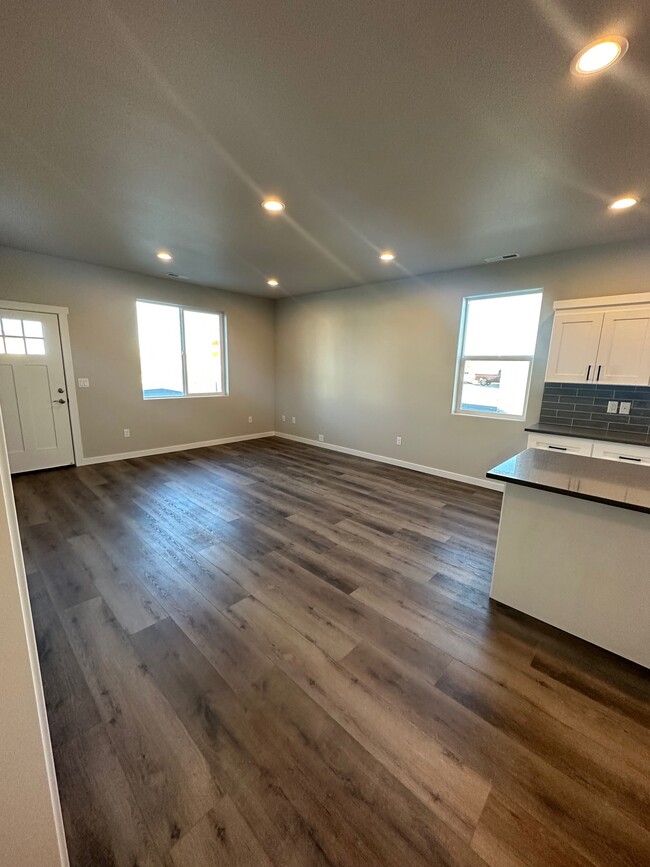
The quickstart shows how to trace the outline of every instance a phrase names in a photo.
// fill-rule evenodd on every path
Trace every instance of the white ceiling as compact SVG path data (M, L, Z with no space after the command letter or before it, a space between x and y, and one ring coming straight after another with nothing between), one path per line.
M298 294L459 267L504 253L533 254L650 235L650 3L642 0L237 0L3 0L0 16L0 71L2 83L0 244L151 274L178 272L199 283L263 295ZM587 41L614 32L627 36L631 45L623 61L602 75L580 80L568 72L572 57ZM610 198L631 189L646 200L630 212L614 214L605 209ZM286 216L270 217L258 205L264 194L277 194L287 202ZM377 251L387 246L398 251L398 263L380 264ZM160 248L172 250L175 262L166 266L154 257ZM268 275L281 279L279 291L264 285Z

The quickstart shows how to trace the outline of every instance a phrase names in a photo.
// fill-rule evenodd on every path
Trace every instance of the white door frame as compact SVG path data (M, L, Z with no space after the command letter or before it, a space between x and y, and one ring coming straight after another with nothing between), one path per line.
M84 459L81 430L73 365L68 323L69 308L22 302L0 300L0 308L37 313L52 314L56 315L58 319L60 337L71 427L74 458L74 463L78 466L84 464Z

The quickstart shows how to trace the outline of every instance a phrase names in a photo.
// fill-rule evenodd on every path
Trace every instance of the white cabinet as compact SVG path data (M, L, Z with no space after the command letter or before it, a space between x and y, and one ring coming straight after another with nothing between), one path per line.
M625 444L602 442L595 442L593 448L593 456L595 457L627 463L650 465L650 447L637 446Z
M621 309L605 313L598 351L595 381L605 384L617 384L646 385L650 384L650 307L635 309Z
M555 435L539 433L529 433L528 448L537 448L610 460L615 460L625 463L650 465L650 446L638 446L620 443L597 441L575 437L566 437Z
M616 304L617 298L601 299L588 299L582 302L557 302L546 374L546 382L583 382L616 385L650 385L650 304L645 300L648 296L637 296L644 303L632 302Z
M546 376L546 381L555 382L591 382L595 378L596 362L603 324L604 315L602 311L585 309L584 311L557 312L555 315Z
M528 448L536 448L588 456L592 456L593 441L584 439L534 433L529 435L528 444Z

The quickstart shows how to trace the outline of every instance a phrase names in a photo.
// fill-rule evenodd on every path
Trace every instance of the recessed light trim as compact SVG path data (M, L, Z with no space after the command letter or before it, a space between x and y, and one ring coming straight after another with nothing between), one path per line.
M167 251L162 250L162 251L157 252L157 257L161 260L166 262L173 261L173 256Z
M626 195L617 198L608 205L608 209L615 211L624 210L632 207L639 203L639 197L632 195Z
M279 286L279 281L275 278L270 278L267 280L267 284L272 287L276 287Z
M285 210L285 204L281 200L276 197L268 197L262 201L262 207L267 211L271 213L279 213Z
M379 257L381 261L386 262L390 262L395 260L396 256L394 252L389 250L385 250L380 253Z
M586 76L598 73L610 67L624 56L629 46L628 40L622 36L608 36L594 41L585 46L574 58L571 64L571 70L575 75Z

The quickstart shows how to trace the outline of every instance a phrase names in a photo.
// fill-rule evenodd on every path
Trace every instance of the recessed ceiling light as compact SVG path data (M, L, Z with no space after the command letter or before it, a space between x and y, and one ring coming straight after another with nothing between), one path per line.
M590 75L604 70L619 60L626 52L628 48L628 42L626 38L621 36L609 36L595 41L586 46L576 55L571 64L571 71L578 75Z
M266 210L272 213L276 213L281 212L285 209L285 204L279 199L274 197L270 197L265 199L262 203L262 207Z
M616 199L609 204L608 208L615 211L627 209L636 205L639 201L638 197L630 195L624 196Z
M272 287L276 287L279 285L279 281L275 278L271 278L267 280L267 284Z
M172 261L173 257L169 252L165 251L160 251L156 254L159 259L160 259L164 261Z
M395 253L389 250L386 250L381 252L379 257L382 261L387 262L393 261L396 257Z

